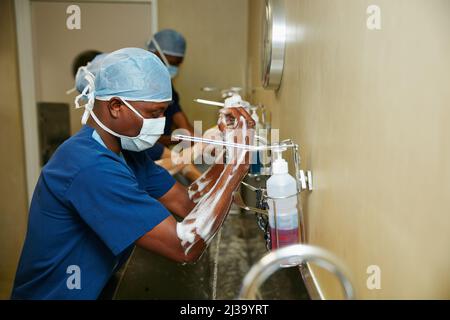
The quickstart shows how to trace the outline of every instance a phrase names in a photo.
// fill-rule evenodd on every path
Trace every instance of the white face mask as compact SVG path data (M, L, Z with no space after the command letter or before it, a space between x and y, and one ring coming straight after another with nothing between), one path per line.
M130 137L119 134L106 127L96 116L93 111L89 112L94 120L102 129L115 136L120 138L122 148L126 150L138 152L151 148L156 142L164 132L165 122L165 117L149 119L145 119L137 110L124 100L122 100L126 106L130 109L141 118L143 119L143 124L139 134L135 137Z

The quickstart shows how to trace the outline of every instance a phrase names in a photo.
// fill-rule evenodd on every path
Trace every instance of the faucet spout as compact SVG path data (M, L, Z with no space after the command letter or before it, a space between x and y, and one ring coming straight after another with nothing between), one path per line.
M258 262L253 266L244 278L239 297L241 299L255 299L259 288L271 275L281 268L280 264L290 264L294 263L299 265L308 262L312 262L336 275L340 281L344 291L346 299L354 299L355 295L353 287L350 281L345 267L336 257L327 251L317 247L308 245L298 244L289 246L273 251L266 255Z

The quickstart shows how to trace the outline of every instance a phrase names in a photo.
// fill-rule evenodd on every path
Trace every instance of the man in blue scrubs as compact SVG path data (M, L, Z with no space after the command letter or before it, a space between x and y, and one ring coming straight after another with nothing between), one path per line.
M172 79L178 75L180 65L183 63L186 49L186 39L178 32L171 29L165 29L156 33L147 44L148 50L156 54L164 63L168 69ZM176 143L170 139L173 129L182 129L186 130L188 134L194 135L194 130L187 117L181 108L179 95L172 85L172 101L165 112L166 122L164 133L159 141L167 146Z
M199 238L192 250L186 251L177 232L177 222L171 213L184 218L194 209L209 213L221 223L212 231L217 232L225 218L232 200L232 193L246 173L249 165L218 164L212 166L205 176L215 184L209 186L210 191L204 197L214 197L218 185L227 185L219 200L194 203L189 196L187 190L173 179L167 172L153 162L145 151L152 146L163 132L165 120L163 116L172 95L170 77L167 69L155 55L143 49L126 48L108 54L99 65L95 76L87 71L85 88L76 101L83 99L87 100L82 121L84 125L80 131L61 145L42 171L34 192L29 213L28 229L17 271L12 295L12 299L96 299L111 276L126 259L135 244L178 262L192 262L199 258L206 247L206 243ZM203 185L193 183L196 195L201 197ZM245 117L251 127L252 121L244 113L233 118ZM227 169L231 178L222 176ZM195 216L189 220L195 222Z

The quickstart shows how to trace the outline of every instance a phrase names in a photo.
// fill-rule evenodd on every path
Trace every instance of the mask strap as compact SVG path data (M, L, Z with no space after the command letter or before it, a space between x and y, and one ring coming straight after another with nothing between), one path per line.
M123 99L121 97L122 102L137 115L141 118L144 119L145 119L132 105Z
M112 135L113 135L120 138L137 138L135 137L130 137L122 135L119 134L113 131L106 126L96 117L95 113L94 113L91 109L90 114L96 123L104 130Z
M163 61L166 66L167 67L171 66L170 65L165 55L162 51L159 45L159 44L155 38L154 39L154 36L152 40L154 44L156 49L160 55Z
M81 67L84 72L86 73L84 78L88 83L83 90L75 99L75 103L76 109L83 108L84 106L85 110L81 121L84 126L86 124L94 106L95 100L95 76L85 67ZM80 100L85 97L88 99L87 104L81 105L79 104Z
M134 139L132 138L137 138L139 135L135 137L131 137L122 135L115 132L110 129L101 122L96 116L92 109L91 110L90 108L89 113L97 124L104 130L109 133L117 137L122 138L129 138ZM120 98L125 105L129 108L141 118L144 120L146 119L130 104L122 98Z
M69 89L66 91L66 95L70 95L71 94L77 90L76 87L72 87L74 88Z

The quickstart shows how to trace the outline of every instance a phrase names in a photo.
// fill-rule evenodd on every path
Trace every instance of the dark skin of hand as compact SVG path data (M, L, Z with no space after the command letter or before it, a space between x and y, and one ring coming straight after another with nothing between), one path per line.
M193 249L186 255L176 232L176 226L177 222L173 216L169 217L136 241L136 245L164 256L178 262L192 262L197 260L201 255L206 247L204 241L197 241ZM102 123L112 130L122 135L133 137L139 134L143 121L118 98L113 98L108 101L102 101L96 100L93 111ZM179 217L184 218L197 206L189 197L186 188L177 182L167 193L158 199L168 210ZM235 171L230 169L233 164L227 165L213 165L210 170L216 173L212 177L215 181L218 176L226 170L234 175L229 187L229 195L220 200L215 208L208 208L215 216L225 217L232 202L232 193L237 187L248 170L248 165L239 165ZM167 102L156 103L150 102L128 101L144 118L156 118L163 117L168 104ZM90 116L87 124L95 129L107 147L118 155L121 151L120 139L101 129ZM255 124L249 115L244 109L245 115L240 109L239 114L233 111L235 117L243 115L250 126ZM215 196L213 191L210 196ZM222 223L225 219L219 219Z

